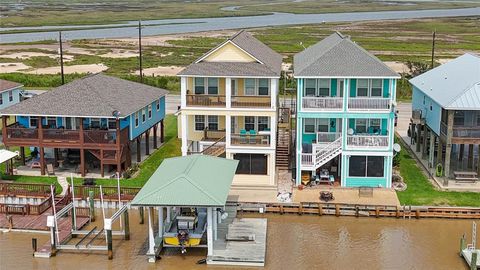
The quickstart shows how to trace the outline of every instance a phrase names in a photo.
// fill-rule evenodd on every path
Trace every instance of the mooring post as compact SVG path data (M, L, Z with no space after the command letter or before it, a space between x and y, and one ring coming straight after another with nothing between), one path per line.
M94 199L94 191L92 190L90 190L88 195L89 205L89 209L90 207L89 216L91 221L95 221L95 216Z
M56 243L55 226L51 226L50 228L51 238L51 256L55 256L56 254Z
M112 230L110 229L111 230L106 230L107 238L107 243L108 255L108 259L111 260L113 259L113 253L112 236Z
M128 210L126 210L123 214L124 236L124 240L130 240L129 220Z
M76 230L77 229L75 225L75 212L73 211L73 207L71 210L72 211L71 216L71 226L72 232ZM72 234L72 238L74 238L77 236L74 234Z
M7 215L8 224L9 230L12 230L13 228L13 219L12 215Z
M463 234L460 240L460 256L462 256L462 253L463 251L466 247L465 240L466 242L465 235L466 234Z
M470 266L470 270L477 270L477 254L476 250L472 250L472 254Z
M144 208L140 206L139 209L140 220L140 224L144 224Z

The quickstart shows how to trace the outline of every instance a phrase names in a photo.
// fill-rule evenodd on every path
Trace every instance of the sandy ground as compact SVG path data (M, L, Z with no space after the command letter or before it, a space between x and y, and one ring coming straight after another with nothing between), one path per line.
M22 70L28 69L31 67L21 63L0 63L0 73L11 73L16 72Z
M104 71L108 69L108 67L103 64L89 64L85 65L80 65L64 66L64 74L81 73L98 73ZM26 72L26 73L33 74L55 74L60 73L60 66L56 66L54 67L40 68Z
M147 76L176 76L180 71L184 69L184 67L178 66L160 66L158 67L152 68L148 68L143 70L143 74ZM139 71L137 70L134 74L138 75Z
M172 46L167 42L170 40L182 40L187 38L196 37L225 37L230 36L236 33L236 30L223 30L221 31L212 31L192 33L181 34L163 35L154 36L142 37L142 45L151 45ZM138 44L138 38L125 38L123 39L112 39L112 41L118 41L127 43Z
M360 197L358 189L354 188L337 188L324 187L317 189L306 189L302 190L294 189L293 192L293 202L320 202L319 195L321 191L332 191L335 199L333 203L357 204L378 205L382 205L395 206L400 205L396 192L392 189L374 189L373 197Z
M110 52L105 54L99 55L100 57L111 58L123 58L138 57L138 52L136 51L126 50L114 49Z

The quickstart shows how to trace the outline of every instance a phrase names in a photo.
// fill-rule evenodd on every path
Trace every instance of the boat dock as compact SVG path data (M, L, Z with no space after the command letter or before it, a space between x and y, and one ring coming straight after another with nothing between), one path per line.
M461 251L461 255L465 260L471 270L480 269L480 250L478 249L474 249L466 248ZM472 259L473 257L473 261Z

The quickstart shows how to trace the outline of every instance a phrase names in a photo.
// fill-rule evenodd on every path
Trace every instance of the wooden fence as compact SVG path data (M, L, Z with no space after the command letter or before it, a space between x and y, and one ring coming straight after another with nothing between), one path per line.
M94 199L100 199L100 186L75 186L74 190L76 199L80 198L86 200L88 197L91 190L94 194ZM126 187L120 187L120 199L123 201L131 201L140 190L142 188ZM103 195L103 199L107 201L118 201L118 188L115 186L102 186Z
M50 197L51 193L50 185L46 184L38 184L16 183L0 183L0 195L10 196L13 197L17 196L32 197Z

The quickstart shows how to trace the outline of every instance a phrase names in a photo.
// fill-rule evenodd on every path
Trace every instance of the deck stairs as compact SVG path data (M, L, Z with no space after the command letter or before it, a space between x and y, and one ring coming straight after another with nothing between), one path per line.
M314 145L313 152L315 153L313 157L313 165L314 169L316 169L320 167L340 154L341 154L342 150L342 138L341 136L334 141L328 144L324 145Z
M87 150L99 160L103 161L103 164L116 164L115 152L117 152L114 150L104 150L103 153L103 158L101 155L101 150L89 149Z
M280 169L285 169L286 171L289 167L290 156L291 142L291 133L289 128L284 126L279 125L277 133L276 157L276 167Z
M201 151L200 154L214 156L218 157L224 155L226 150L225 149L225 137L222 137L216 141L211 145Z

